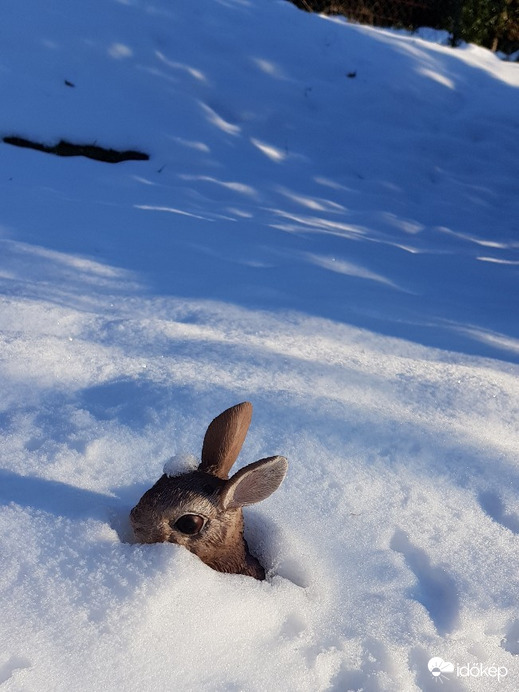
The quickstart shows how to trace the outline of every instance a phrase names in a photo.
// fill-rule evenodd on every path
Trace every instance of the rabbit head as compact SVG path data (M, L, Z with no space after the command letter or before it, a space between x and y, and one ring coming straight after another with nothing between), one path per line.
M198 469L172 477L164 474L151 489L146 492L129 514L136 540L142 543L170 542L182 545L195 554L205 563L217 571L248 575L260 579L265 579L265 571L257 559L251 555L243 535L243 506L256 503L266 498L278 488L286 474L287 462L284 457L275 456L259 460L243 468L228 479L228 474L241 449L251 421L252 405L247 401L226 410L211 422L204 437L201 462Z

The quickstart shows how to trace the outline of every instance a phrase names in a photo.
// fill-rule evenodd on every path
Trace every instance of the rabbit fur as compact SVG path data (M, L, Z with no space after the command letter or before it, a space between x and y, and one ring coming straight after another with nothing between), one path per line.
M287 472L287 460L281 456L268 457L245 466L229 479L228 475L243 445L252 418L252 404L244 402L226 410L213 420L205 433L200 464L196 470L174 476L163 475L152 488L147 491L131 511L130 518L136 540L142 543L171 542L185 547L196 555L206 564L217 571L251 576L259 580L265 579L265 570L258 560L250 553L243 535L244 528L242 507L265 499L279 487Z

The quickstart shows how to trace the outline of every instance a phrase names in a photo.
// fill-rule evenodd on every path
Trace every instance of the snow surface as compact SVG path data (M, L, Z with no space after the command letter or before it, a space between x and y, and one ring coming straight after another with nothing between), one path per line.
M0 28L0 132L54 144L60 139L149 152L151 160L110 165L81 158L61 158L0 143L0 328L1 348L0 593L0 684L5 691L141 690L310 691L519 690L519 463L517 445L519 351L518 290L519 244L519 67L471 45L457 51L417 38L303 13L282 0L53 0L3 0ZM181 547L132 544L127 512L162 472L163 460L184 450L199 454L205 429L214 415L246 398L254 403L254 418L238 466L275 453L289 457L288 477L274 496L246 513L249 541L270 571L268 582L216 573ZM506 678L443 674L442 684L427 668L433 656L454 664L506 668Z

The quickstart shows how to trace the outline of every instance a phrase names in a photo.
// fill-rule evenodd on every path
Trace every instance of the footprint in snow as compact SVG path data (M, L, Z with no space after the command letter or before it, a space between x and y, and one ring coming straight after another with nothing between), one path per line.
M31 667L31 662L23 656L19 656L13 655L4 663L0 663L0 685L2 685L15 675L17 671L29 668Z
M345 663L332 682L330 688L333 692L342 692L346 690L369 692L400 692L399 673L386 647L382 641L370 637L363 642L360 665L360 669L349 669Z
M404 531L397 529L390 543L391 549L402 554L408 566L416 576L418 583L412 590L411 597L426 607L439 635L444 636L453 631L457 626L459 615L460 606L455 582L453 578L445 569L431 565L430 558L424 550L412 545Z
M482 509L495 521L511 531L515 534L519 536L519 516L512 513L506 513L503 501L496 492L489 491L479 493L479 502Z
M501 643L501 647L513 655L519 655L519 619L513 622L508 630L507 634L503 639Z

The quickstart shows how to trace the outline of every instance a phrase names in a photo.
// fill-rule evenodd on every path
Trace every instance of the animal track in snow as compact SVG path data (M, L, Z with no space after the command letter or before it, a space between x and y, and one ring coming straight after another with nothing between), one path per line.
M0 664L0 685L2 685L10 679L17 671L31 667L31 662L23 656L15 656L10 657L6 662Z
M503 648L507 651L513 655L519 655L519 619L513 622L508 630L508 631L501 643L502 648Z
M295 639L299 638L304 632L307 628L307 624L304 618L298 613L294 612L288 616L282 626L281 633L288 638Z
M482 509L495 521L511 531L515 534L519 536L519 516L512 513L505 513L504 503L497 493L490 491L479 493L479 502Z
M335 692L342 692L346 690L368 692L400 692L401 684L398 680L398 672L384 643L374 638L368 638L363 642L360 669L349 669L344 665L332 681L330 689Z
M432 566L429 557L425 551L412 545L405 533L401 530L396 530L390 544L391 549L402 554L408 566L416 576L418 583L411 593L412 597L426 608L439 634L443 636L451 632L456 628L459 616L459 600L454 579L441 567Z

